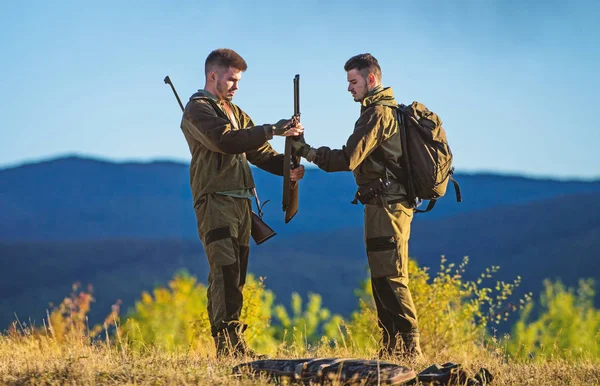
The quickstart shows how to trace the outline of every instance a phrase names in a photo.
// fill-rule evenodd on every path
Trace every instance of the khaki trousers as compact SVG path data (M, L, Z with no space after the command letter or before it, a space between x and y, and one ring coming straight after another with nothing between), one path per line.
M210 268L208 280L208 314L211 326L212 335L216 336L222 329L239 330L239 322L243 301L242 289L245 283L248 263L251 228L251 200L244 198L237 198L214 193L204 195L198 202L195 207L199 236L203 244Z
M364 207L365 240L372 282L372 287L377 310L379 325L383 332L384 344L391 341L398 333L404 333L417 329L417 314L409 287L408 268L408 243L410 236L410 229L413 213L407 202L392 202L378 205L368 204Z

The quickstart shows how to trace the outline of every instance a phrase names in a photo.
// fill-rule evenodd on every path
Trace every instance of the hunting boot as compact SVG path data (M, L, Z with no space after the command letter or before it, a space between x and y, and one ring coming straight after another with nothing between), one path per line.
M243 324L235 327L230 326L219 331L214 338L217 356L219 358L231 356L239 358L242 357L256 358L261 357L249 348L244 339L243 332L247 326Z
M382 346L379 351L379 358L383 359L385 358L390 359L392 358L402 360L415 360L422 357L422 352L420 346L420 333L415 329L408 332L402 333L397 333L393 335L388 334L384 331L383 335Z
M408 359L414 360L422 358L423 356L420 346L420 334L418 329L412 329L411 331L400 334L402 342L403 347L402 354Z

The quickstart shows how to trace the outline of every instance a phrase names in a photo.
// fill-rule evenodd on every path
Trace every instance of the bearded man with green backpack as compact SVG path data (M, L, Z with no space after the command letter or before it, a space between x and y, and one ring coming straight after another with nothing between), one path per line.
M407 107L396 102L391 87L383 87L381 83L381 69L377 60L368 53L354 56L347 61L344 68L347 73L348 89L355 101L361 104L360 116L356 122L353 132L342 149L331 149L327 147L314 148L300 140L293 144L295 154L305 158L327 172L352 171L358 187L353 203L364 204L364 225L365 241L379 326L382 331L381 357L395 356L409 358L422 357L419 338L417 313L409 287L408 266L408 244L412 219L422 199L430 200L427 211L432 209L436 199L444 194L452 173L452 157L440 119L423 105L416 102Z

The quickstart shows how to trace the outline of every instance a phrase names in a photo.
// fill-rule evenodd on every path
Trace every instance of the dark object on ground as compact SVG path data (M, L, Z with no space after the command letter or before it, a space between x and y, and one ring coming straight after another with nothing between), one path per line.
M303 359L281 359L259 360L238 365L233 368L233 374L248 374L254 376L264 376L276 382L298 382L306 384L329 384L333 382L338 382L344 384L379 385L401 385L415 378L416 374L414 370L404 366L382 361L346 358L307 358Z
M449 362L442 365L435 364L425 369L417 375L418 376L406 385L416 385L418 381L422 384L434 386L453 385L478 386L490 385L493 379L493 375L485 368L481 368L475 376L471 377L459 364Z
M417 375L414 370L408 367L384 361L346 358L305 358L301 359L272 359L260 360L239 364L233 368L233 373L239 375L243 374L258 377L264 377L276 383L282 382L299 383L307 385L321 385L333 383L347 385L357 384L364 385L416 385L447 386L455 385L478 386L490 385L493 379L492 375L486 368L481 368L477 374L472 377L458 364L450 362L441 365L435 364L426 368Z

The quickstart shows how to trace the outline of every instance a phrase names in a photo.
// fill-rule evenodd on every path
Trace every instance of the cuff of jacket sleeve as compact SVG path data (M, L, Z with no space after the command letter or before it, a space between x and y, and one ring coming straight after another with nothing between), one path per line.
M271 140L272 139L274 135L273 130L274 132L274 126L269 124L264 124L266 125L263 125L265 132L266 138L267 140Z
M314 148L310 148L310 149L305 157L307 161L312 162L313 162L316 156L316 151L318 151Z

